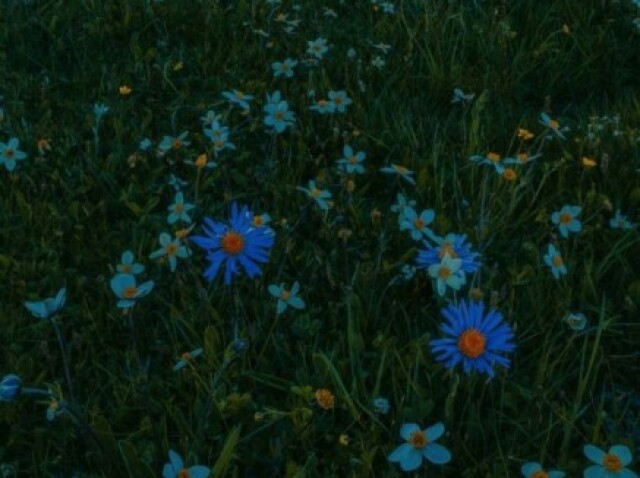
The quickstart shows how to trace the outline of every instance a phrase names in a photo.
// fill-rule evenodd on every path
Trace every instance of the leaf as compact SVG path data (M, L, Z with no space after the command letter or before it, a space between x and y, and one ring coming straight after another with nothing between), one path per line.
M212 472L212 476L215 478L219 478L223 477L229 464L234 457L233 452L239 440L241 426L236 426L230 433L226 440L220 453L219 457L214 466Z

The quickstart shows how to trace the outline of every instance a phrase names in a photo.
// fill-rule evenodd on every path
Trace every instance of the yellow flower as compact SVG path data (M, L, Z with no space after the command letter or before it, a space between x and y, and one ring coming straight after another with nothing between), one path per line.
M502 177L508 181L514 181L517 179L517 175L516 171L512 168L505 168Z
M324 409L327 410L333 409L335 405L335 397L330 390L326 389L317 389L314 394L316 400L319 406Z
M348 446L350 442L350 438L348 434L341 434L338 440L340 445L344 446Z
M593 159L586 157L582 157L581 161L584 168L589 168L589 169L594 167L597 166L597 162Z
M119 94L123 96L127 96L132 93L132 88L127 85L121 85L119 88Z
M518 138L525 141L532 139L534 137L533 133L532 133L526 129L520 129L519 127L518 132Z

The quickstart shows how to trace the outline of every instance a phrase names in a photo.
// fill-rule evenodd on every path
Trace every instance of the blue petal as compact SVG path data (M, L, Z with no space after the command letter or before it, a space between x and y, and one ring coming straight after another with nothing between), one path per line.
M190 476L190 478L206 478L208 477L210 473L210 469L208 467L200 465L196 465L189 468Z
M599 448L593 445L588 444L584 446L583 451L586 457L597 464L602 465L605 454L605 452Z
M525 464L521 467L521 472L525 477L526 478L530 478L530 475L537 471L543 470L543 469L540 463L534 462L530 462Z
M403 440L408 441L413 433L421 431L420 427L415 423L406 423L401 426L400 433L400 435Z
M424 457L433 463L438 464L445 464L451 461L451 454L447 448L437 443L429 443L422 451Z
M430 427L425 430L425 433L427 437L428 442L434 442L444 434L445 428L443 424L439 422Z
M632 460L632 455L628 447L623 445L614 445L609 449L609 453L616 455L621 461L623 466L628 465Z
M599 465L593 465L583 471L583 478L605 478L604 474L606 471L603 466Z

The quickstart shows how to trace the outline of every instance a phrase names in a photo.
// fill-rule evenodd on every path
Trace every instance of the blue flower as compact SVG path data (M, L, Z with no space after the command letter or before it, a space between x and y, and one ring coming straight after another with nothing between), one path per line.
M4 165L8 171L13 171L16 166L16 161L25 159L27 154L18 149L19 145L19 141L16 137L11 137L7 143L0 142L0 164L4 164Z
M152 141L148 138L144 138L140 141L138 146L141 151L148 151L151 149L152 145Z
M202 354L203 350L202 348L198 348L190 352L186 352L181 355L181 359L173 366L173 371L177 371L182 369L193 359L197 357Z
M466 273L474 273L478 271L482 264L477 260L479 254L471 251L471 245L466 243L467 236L463 234L457 234L451 233L442 238L437 236L435 241L437 245L433 246L426 241L423 242L427 249L420 249L416 259L417 267L421 269L427 268L435 264L439 264L445 254L449 254L453 258L459 258L462 262L461 269Z
M19 376L15 374L8 374L3 377L0 381L0 401L13 401L17 399L20 395L21 391L21 380Z
M548 471L544 470L541 464L536 462L530 462L524 464L521 468L521 472L525 478L562 478L566 475L564 472L556 470L550 470Z
M614 229L629 230L633 229L636 225L629 221L625 215L621 214L621 212L618 208L613 218L610 219L609 224L610 228Z
M211 123L210 127L204 129L204 134L213 142L214 152L216 155L224 149L236 150L236 145L229 141L229 136L228 127L222 126L217 119Z
M263 121L266 126L273 127L276 132L279 133L283 132L287 126L292 126L295 120L294 112L289 111L287 101L281 100L279 91L275 91L271 96L267 95L268 103L262 108L266 115Z
M286 58L283 62L274 62L272 65L273 73L275 78L282 76L289 78L293 77L294 71L293 73L293 68L298 65L298 61L290 58Z
M497 153L493 152L488 152L485 156L477 155L473 155L469 158L473 162L482 165L487 165L492 166L495 170L497 174L501 175L504 173L505 169L503 164L501 155Z
M36 318L47 319L60 311L64 305L66 300L66 288L61 288L55 297L46 299L41 301L25 302L24 305Z
M331 198L331 193L327 190L321 190L317 188L314 181L310 180L308 184L308 189L300 187L296 187L296 189L306 193L308 197L314 199L319 207L323 210L328 210L329 206L325 199Z
M430 209L423 210L419 216L413 208L408 206L403 209L402 218L399 223L401 230L409 230L413 240L419 241L425 236L434 239L435 235L428 226L435 220L435 212Z
M246 111L250 109L249 105L249 101L255 97L253 95L249 95L245 94L241 91L235 89L232 91L227 91L222 93L222 96L226 98L231 104L236 104Z
M189 251L186 246L184 246L179 238L172 239L168 233L161 233L159 237L161 248L153 252L149 256L150 259L156 259L163 256L167 256L170 266L171 272L175 272L177 265L177 258L187 258L189 255Z
M189 184L188 183L188 182L183 180L179 178L173 174L170 174L168 182L169 186L170 184L174 189L174 190L178 191L183 187Z
M613 445L606 454L602 449L592 445L585 445L583 451L586 457L597 464L591 466L584 470L583 478L638 478L637 474L625 466L632 462L632 455L628 447L623 445Z
M139 263L134 263L134 256L132 251L128 250L122 253L120 265L119 263L116 267L116 270L120 273L134 275L142 273L145 269L143 265Z
M512 352L516 347L511 341L514 337L511 328L503 319L503 315L492 309L483 317L484 306L483 302L476 302L463 300L457 305L450 305L442 309L441 313L448 322L439 327L448 337L440 339L434 339L430 341L431 350L437 361L444 363L445 367L452 368L461 363L465 373L469 374L473 370L487 374L492 378L495 374L493 368L496 364L508 368L511 362L500 353Z
M118 308L130 308L134 306L136 302L136 300L145 296L154 288L154 281L148 281L137 286L135 277L133 275L118 273L111 280L110 284L112 290L120 300L116 303Z
M372 404L374 412L378 414L385 415L390 411L390 405L388 399L384 397L376 397L372 399Z
M565 139L565 136L561 133L558 121L551 119L546 113L541 113L539 123L543 125L552 131L556 135L562 139Z
M551 268L551 271L555 279L559 279L561 275L567 275L567 268L564 264L564 260L553 244L548 244L547 254L543 256L545 264Z
M163 154L171 150L177 151L178 150L185 146L189 146L191 143L185 139L189 135L188 131L181 133L178 137L174 137L166 135L163 138L158 147Z
M185 477L192 478L206 478L210 475L210 470L208 467L200 465L196 465L186 469L183 460L179 454L173 450L169 450L169 458L170 462L164 465L163 470L163 478L181 478Z
M307 54L314 56L317 60L322 59L323 55L328 51L327 43L326 39L320 37L315 40L307 42L308 46L307 50Z
M464 104L469 103L474 99L475 95L474 93L470 93L466 94L461 89L457 88L455 88L453 93L453 97L451 101L452 104L460 103Z
M103 104L97 103L95 103L94 106L93 111L95 118L96 122L100 122L103 116L109 111L109 107Z
M441 297L445 295L447 286L457 291L466 283L464 272L461 268L462 263L461 259L454 259L446 252L440 263L434 264L428 267L429 276L436 281L436 288L438 293Z
M230 285L233 276L240 274L239 263L248 276L252 278L262 273L256 263L267 263L269 252L275 241L275 232L267 226L256 228L253 223L253 215L245 205L239 212L237 204L233 202L231 206L231 217L228 223L217 222L205 216L204 229L206 236L194 236L189 239L207 251L207 259L211 263L204 273L205 278L210 282L214 280L223 264L225 264L225 284Z
M552 213L551 218L552 224L558 225L560 233L564 239L568 236L570 232L580 232L582 228L581 222L577 218L583 208L579 206L564 205L561 210Z
M447 448L435 442L444 432L444 424L438 423L424 430L420 429L419 425L412 423L406 423L401 426L400 433L401 437L407 442L396 448L388 457L389 461L399 463L403 471L412 471L418 469L422 463L424 458L434 464L447 464L451 459L451 454Z
M395 174L401 177L410 183L415 185L415 180L411 176L414 172L403 166L395 164L391 164L391 166L381 168L380 171L386 173L391 174Z
M168 224L174 224L179 220L189 224L192 222L191 217L186 213L196 207L190 203L184 203L184 198L182 192L177 192L175 196L173 204L167 207L170 213L167 218Z
M390 207L391 211L399 215L398 219L400 223L404 219L403 212L407 206L412 207L416 206L416 200L411 200L407 201L403 194L399 193L397 195L396 203Z
M363 174L365 170L362 164L366 157L366 153L360 151L354 154L353 149L349 145L345 145L343 149L343 158L339 159L336 163L341 165L345 171L349 174L355 173L359 174Z
M330 103L334 105L335 110L341 113L346 113L346 106L352 104L352 100L347 96L345 90L340 90L338 91L329 91L328 96Z
M279 286L273 284L268 286L268 290L271 295L278 298L276 311L278 315L284 312L288 306L301 310L305 308L305 303L301 298L297 296L300 286L296 280L290 290L286 290L283 283Z
M321 114L334 113L335 109L335 103L331 102L324 99L320 99L315 102L316 103L308 108Z
M567 323L572 330L576 331L580 331L584 330L586 326L588 321L584 313L574 313L572 312L563 318L563 321Z

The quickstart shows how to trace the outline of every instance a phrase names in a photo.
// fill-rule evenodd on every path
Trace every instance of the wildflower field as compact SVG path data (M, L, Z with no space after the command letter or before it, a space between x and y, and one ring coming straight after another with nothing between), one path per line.
M640 0L389 0L4 0L0 12L0 477L266 477L637 478L640 447L640 100Z

